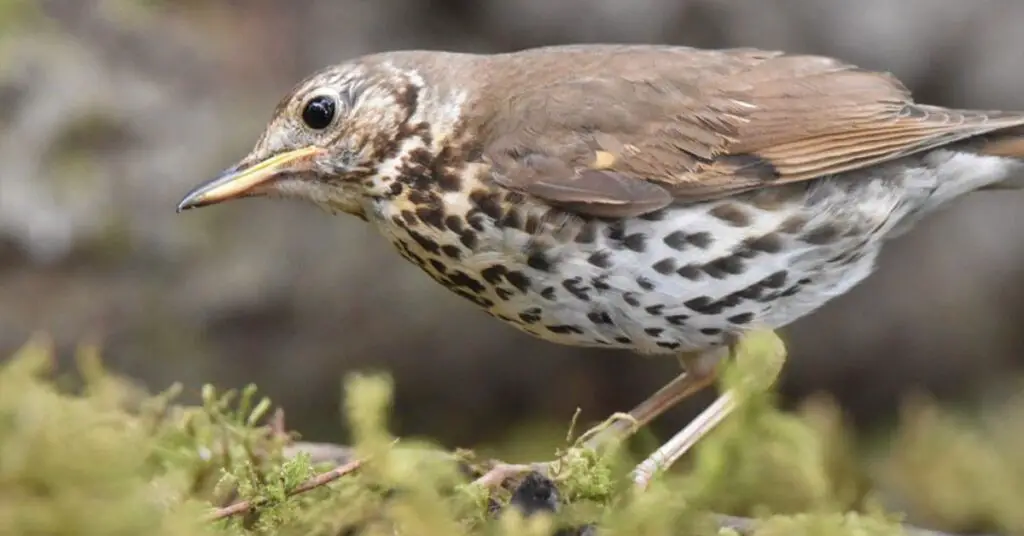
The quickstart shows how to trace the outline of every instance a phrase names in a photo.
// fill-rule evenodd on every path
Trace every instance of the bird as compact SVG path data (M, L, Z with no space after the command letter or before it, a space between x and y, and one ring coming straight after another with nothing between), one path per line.
M221 174L189 191L177 206L178 212L247 197L298 198L328 211L356 216L376 229L401 255L437 282L504 323L533 336L561 345L628 350L638 355L676 358L684 371L596 436L590 446L619 441L713 381L722 367L750 337L787 326L854 288L873 272L882 245L969 192L1020 188L1024 151L1024 113L945 108L916 102L908 88L890 73L865 69L833 57L753 48L705 49L677 45L578 43L487 54L426 49L376 52L320 69L299 82L280 101L251 151ZM693 422L638 467L637 485L645 486L656 468L665 468L726 417L734 405L725 392Z

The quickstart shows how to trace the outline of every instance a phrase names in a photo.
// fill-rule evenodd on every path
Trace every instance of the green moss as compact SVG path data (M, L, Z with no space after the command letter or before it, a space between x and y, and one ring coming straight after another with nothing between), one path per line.
M988 419L971 418L952 412L943 412L925 399L918 399L907 405L891 454L880 467L880 480L888 484L913 513L924 522L959 532L1024 534L1024 512L1020 509L1024 501L1024 397L1018 396L1016 400L993 412Z
M53 377L50 343L39 337L0 367L0 534L294 535L381 534L551 534L558 527L597 523L603 535L734 534L736 530L721 528L712 511L756 518L749 530L758 536L898 534L904 531L895 516L878 508L863 457L834 405L816 400L795 414L776 411L764 377L777 370L782 348L773 338L754 339L735 369L726 373L725 386L739 389L742 403L735 414L697 448L687 467L661 475L647 491L637 493L628 480L628 461L614 452L603 456L567 445L552 475L566 504L557 514L524 516L511 507L494 516L493 505L507 503L509 492L493 494L469 483L466 473L472 453L447 453L428 443L396 439L387 428L393 386L385 375L353 375L345 381L342 411L352 430L354 452L365 461L359 470L299 495L295 489L330 465L313 464L308 456L285 457L285 447L297 437L267 423L273 406L252 387L224 392L204 387L199 405L176 405L177 386L153 397L102 369L96 348L84 347L79 354L79 374L74 378ZM1020 515L1015 507L1024 497L1024 453L1019 402L1014 425L979 427L920 403L908 411L890 456L881 464L887 486L935 527L1022 533ZM214 509L247 500L252 508L239 514L213 520Z

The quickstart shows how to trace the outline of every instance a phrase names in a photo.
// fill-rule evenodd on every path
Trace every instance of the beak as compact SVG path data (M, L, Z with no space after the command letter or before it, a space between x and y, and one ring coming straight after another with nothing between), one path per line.
M177 212L223 202L255 194L258 187L265 185L283 173L301 171L303 167L307 167L314 157L323 153L323 148L310 146L276 155L249 167L238 166L228 169L212 180L199 185L185 195L177 207Z

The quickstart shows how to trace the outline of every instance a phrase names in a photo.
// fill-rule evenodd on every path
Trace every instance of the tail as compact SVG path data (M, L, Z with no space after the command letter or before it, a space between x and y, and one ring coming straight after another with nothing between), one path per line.
M1008 168L1002 180L984 186L978 190L1013 190L1024 189L1024 127L1013 127L998 131L984 135L976 142L971 144L971 151L979 155L1004 158L1010 161Z

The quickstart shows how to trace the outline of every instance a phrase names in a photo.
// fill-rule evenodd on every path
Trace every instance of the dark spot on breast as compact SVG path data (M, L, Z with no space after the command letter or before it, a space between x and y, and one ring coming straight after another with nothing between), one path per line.
M666 317L666 319L670 324L679 326L684 324L686 320L688 320L690 316L681 314L671 315Z
M661 341L656 343L658 347L663 348L669 350L675 350L681 347L681 343L671 342L667 342Z
M703 249L707 248L715 241L710 232L698 232L687 235L687 241L697 247Z
M808 278L802 278L797 281L798 284L803 285L807 285L811 283L812 283L812 279Z
M624 245L631 250L640 253L644 252L646 247L646 236L641 233L633 233L626 236L623 240Z
M703 272L700 266L693 264L689 264L679 268L676 272L676 274L689 280L696 281L700 279L703 273Z
M825 245L834 242L841 234L835 225L828 224L824 224L813 229L802 235L800 238L803 242L814 245Z
M686 238L686 233L679 231L674 231L662 239L664 243L671 248L682 252L686 247L688 242Z
M466 220L471 228L479 232L485 231L485 218L479 209L471 209L467 215Z
M553 264L549 257L543 251L534 251L527 256L527 265L537 270L544 272L549 272L553 269Z
M533 324L538 322L542 319L541 314L542 312L540 308L530 308L519 313L519 317L524 323L529 324Z
M739 227L749 226L751 223L751 219L748 213L740 204L725 202L717 205L707 212L708 214L732 226Z
M759 252L748 247L744 246L739 246L734 250L733 255L743 259L751 259L757 256Z
M544 327L551 333L560 334L582 334L585 332L577 326L571 325L566 325L548 325Z
M507 268L503 265L493 265L483 269L479 272L485 281L493 285L500 284L503 278L505 273L507 273Z
M576 277L567 279L562 282L563 287L571 294L582 301L589 301L590 297L588 293L588 289L582 284L582 277Z
M498 223L498 226L502 228L519 229L523 227L523 223L520 212L517 208L510 206Z
M461 190L462 184L462 180L457 171L450 170L436 169L434 173L438 186L442 191L449 192L456 192Z
M420 267L426 266L426 263L424 259L411 250L409 244L402 240L395 241L395 246L401 256L416 265Z
M575 236L574 241L581 244L588 244L593 243L596 241L598 229L596 222L592 221L587 221L582 227L577 235Z
M703 328L699 330L702 334L711 336L718 335L722 333L722 330L718 328Z
M731 299L734 295L737 303L742 300L754 300L758 299L763 295L764 289L761 283L755 283L755 284L729 295Z
M449 258L455 260L459 260L461 257L461 250L456 246L448 244L441 246L441 250L444 255Z
M509 301L515 294L514 292L506 288L502 287L496 287L495 290L496 295L503 301Z
M722 279L726 275L735 275L742 274L745 270L745 264L742 258L734 255L719 258L704 266L704 270L710 275L718 279Z
M639 296L635 293L631 292L627 292L622 295L624 302L633 307L638 307L642 304L640 304Z
M439 245L424 235L423 235L412 229L408 229L406 231L409 235L423 250L433 254L438 254L440 250Z
M777 271L764 279L759 283L765 287L776 289L784 286L787 280L788 276L787 272L783 271Z
M447 266L442 262L436 259L430 259L429 262L430 266L439 274L445 274L447 270Z
M655 316L660 316L665 306L662 304L658 304L646 307L645 310L648 314Z
M440 205L435 206L425 206L417 208L416 212L416 216L426 224L438 229L444 229L444 208Z
M783 243L780 235L776 233L769 233L762 236L749 238L744 241L744 246L752 250L767 253L778 253L782 248Z
M661 335L664 331L664 329L662 328L645 328L644 331L647 335L649 335L653 337L657 337Z
M460 234L460 243L464 246L470 250L474 250L477 244L477 234L471 230L467 230Z
M748 312L731 316L727 318L728 322L741 325L746 324L752 321L754 317L753 313Z
M495 305L493 301L482 296L471 293L451 285L445 285L457 295L476 304L477 305L484 308L489 308Z
M410 210L402 210L400 214L402 219L406 226L412 226L417 224L418 222L417 218L414 212Z
M587 318L595 324L604 325L609 325L613 323L611 317L607 312L603 311L593 311L587 314Z
M605 236L612 241L622 241L625 235L625 225L624 221L619 220L613 221L607 224L605 228Z
M467 288L472 292L478 294L483 292L487 289L484 285L468 274L462 271L456 271L449 274L449 278L454 285Z
M388 190L388 195L393 198L399 196L403 191L405 187L401 182L395 181L389 185Z
M414 189L409 192L407 199L415 205L423 205L440 206L443 202L436 193L430 190Z
M448 215L444 220L445 227L451 231L458 234L462 232L465 228L463 220L458 216L452 215Z
M712 315L720 314L723 310L725 306L717 302L706 296L702 296L684 302L684 305L695 312Z
M649 278L642 276L636 277L636 282L638 286L641 290L649 291L654 290L655 284Z
M807 220L804 216L798 215L794 215L789 217L781 223L778 230L781 232L788 234L797 234L801 232L807 224Z
M596 277L591 280L591 284L595 290L602 291L606 291L611 289L610 285L607 282L607 276L599 276L601 277Z
M556 290L553 286L549 286L542 289L541 293L541 297L547 300L551 301L555 300L556 296Z
M652 265L652 269L661 274L665 275L670 274L676 270L677 266L675 259L671 258L666 258L659 261Z
M610 252L606 250L601 250L590 255L587 260L591 265L601 268L609 268L611 265L610 257L611 258Z
M470 194L470 200L477 209L491 219L496 221L500 219L502 215L499 196L495 193L477 189Z
M779 296L782 297L790 297L795 295L801 291L801 285L793 285L782 292Z
M530 284L530 279L520 271L510 271L505 274L505 279L518 290L525 293L529 290Z
M632 339L628 337L624 336L618 336L614 339L616 343L625 344L632 344Z

